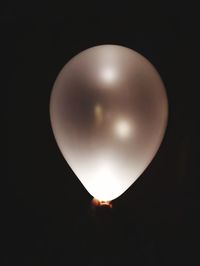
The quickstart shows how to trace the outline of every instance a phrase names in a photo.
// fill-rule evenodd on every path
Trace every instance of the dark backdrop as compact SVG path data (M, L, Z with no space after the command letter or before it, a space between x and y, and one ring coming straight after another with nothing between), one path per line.
M176 2L171 4L167 1L153 5L151 1L139 4L134 1L127 3L123 1L119 3L95 1L91 3L77 2L53 5L48 2L37 3L29 1L23 3L7 1L2 12L1 19L4 47L6 78L1 90L8 92L8 176L5 196L2 201L5 212L2 216L5 222L3 226L3 265L25 265L29 266L36 265L124 265L198 265L199 239L198 235L200 203L198 179L199 175L199 100L198 95L199 85L198 28L196 7L191 3ZM165 137L159 151L152 162L139 179L120 197L114 201L112 211L100 212L92 212L90 208L91 197L73 173L63 158L57 146L52 133L49 117L49 99L52 87L58 73L65 63L75 55L86 48L101 44L119 44L134 49L149 59L157 69L162 77L166 87L169 101L169 122Z

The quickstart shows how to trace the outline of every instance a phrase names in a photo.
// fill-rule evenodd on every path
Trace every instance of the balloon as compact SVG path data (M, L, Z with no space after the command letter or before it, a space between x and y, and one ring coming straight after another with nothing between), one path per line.
M160 146L166 129L168 113L167 97L163 83L158 73L149 61L137 52L125 47L114 45L100 45L86 50L75 56L63 67L54 84L50 101L50 118L54 135L61 152L71 168L89 193L99 200L110 201L118 197L128 189L143 172L152 160Z

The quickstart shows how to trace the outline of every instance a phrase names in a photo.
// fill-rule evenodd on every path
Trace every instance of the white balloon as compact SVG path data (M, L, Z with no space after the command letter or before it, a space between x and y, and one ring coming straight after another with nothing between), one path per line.
M60 72L55 82L50 99L50 115L53 132L58 145L64 157L78 178L90 194L99 200L110 201L118 197L128 189L147 167L155 155L162 141L167 124L168 110L167 97L163 83L158 73L149 61L139 54L131 49L115 45L102 45L85 50L70 60Z

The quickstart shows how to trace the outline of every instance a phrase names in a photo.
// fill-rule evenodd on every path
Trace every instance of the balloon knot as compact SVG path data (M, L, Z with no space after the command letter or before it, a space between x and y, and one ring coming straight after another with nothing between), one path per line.
M92 206L97 207L103 207L103 206L107 207L112 208L112 204L111 201L102 201L95 198L93 198L91 202Z

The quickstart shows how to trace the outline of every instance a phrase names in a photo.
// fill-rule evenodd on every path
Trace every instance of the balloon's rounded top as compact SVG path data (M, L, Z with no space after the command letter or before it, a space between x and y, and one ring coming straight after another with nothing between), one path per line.
M115 45L101 45L87 49L71 59L63 68L56 79L51 95L50 106L50 113L52 128L58 145L64 157L74 172L90 194L101 201L111 201L119 196L139 177L149 164L155 155L162 141L167 124L168 106L166 92L162 81L158 73L151 63L140 54L126 47Z

